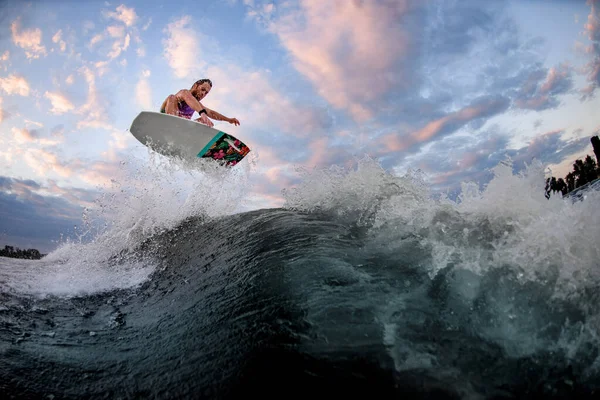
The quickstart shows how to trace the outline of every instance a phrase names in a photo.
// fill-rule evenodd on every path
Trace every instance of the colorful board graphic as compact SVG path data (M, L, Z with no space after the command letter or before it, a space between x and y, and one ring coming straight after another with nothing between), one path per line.
M246 156L250 151L247 145L231 135L221 132L220 135L215 136L207 146L199 152L198 157L211 158L223 162L228 166L234 166Z

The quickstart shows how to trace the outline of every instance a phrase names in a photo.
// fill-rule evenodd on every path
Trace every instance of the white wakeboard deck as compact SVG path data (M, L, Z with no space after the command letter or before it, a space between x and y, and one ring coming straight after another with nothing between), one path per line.
M130 132L143 144L162 154L170 157L177 156L187 159L195 159L199 153L220 131L194 121L179 117L156 112L142 111L133 121L130 128Z
M136 139L146 146L159 153L169 157L178 157L188 160L193 160L199 157L206 157L227 162L228 165L234 165L242 159L250 150L246 145L234 137L226 133L191 120L158 112L141 111L131 124L130 131Z

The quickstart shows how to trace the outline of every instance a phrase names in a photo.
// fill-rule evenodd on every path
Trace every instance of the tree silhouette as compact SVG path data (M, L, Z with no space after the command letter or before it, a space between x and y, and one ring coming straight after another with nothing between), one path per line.
M42 254L36 249L31 249L23 250L17 247L18 248L12 247L14 246L5 245L4 249L0 249L0 256L13 258L30 259L41 259L46 254Z
M598 178L599 174L598 167L597 169L597 164L594 160L590 155L587 155L585 160L584 163L584 171L586 175L586 178L587 182L591 182L597 178Z
M600 176L600 170L598 167L600 164L600 139L595 135L591 140L598 163L588 154L584 160L578 159L573 163L573 171L569 172L564 179L562 178L556 179L555 177L547 178L545 188L545 197L550 199L551 193L560 192L563 196L574 190L595 180Z
M591 141L596 158L596 162L599 167L600 165L600 138L597 136L593 136L591 139Z

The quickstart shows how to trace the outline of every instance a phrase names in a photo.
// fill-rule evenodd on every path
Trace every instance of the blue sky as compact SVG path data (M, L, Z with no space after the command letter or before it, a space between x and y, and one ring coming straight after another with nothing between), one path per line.
M55 1L3 1L0 15L0 243L49 250L61 234L80 224L82 213L122 171L122 161L147 152L127 131L133 118L142 110L157 110L165 97L207 76L215 85L203 103L223 114L241 120L239 128L219 121L214 125L244 140L259 156L252 175L251 205L255 208L282 206L281 190L298 182L294 167L347 166L365 154L377 160L388 171L402 175L410 168L422 170L433 190L456 192L461 182L474 180L483 185L491 178L489 170L510 155L517 171L536 158L553 170L555 176L565 176L575 159L593 153L589 138L600 131L598 88L600 81L600 2L596 0L499 1L319 0L285 1L242 0L178 2L173 6L145 2Z

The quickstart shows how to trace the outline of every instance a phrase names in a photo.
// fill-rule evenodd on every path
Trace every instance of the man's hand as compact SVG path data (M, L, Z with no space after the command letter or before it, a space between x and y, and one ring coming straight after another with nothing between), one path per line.
M232 124L239 126L240 124L239 120L238 120L235 118L229 118L228 121L231 125Z
M206 114L202 113L199 118L194 121L199 122L206 125L210 127L213 127L214 125L212 121L208 118Z

